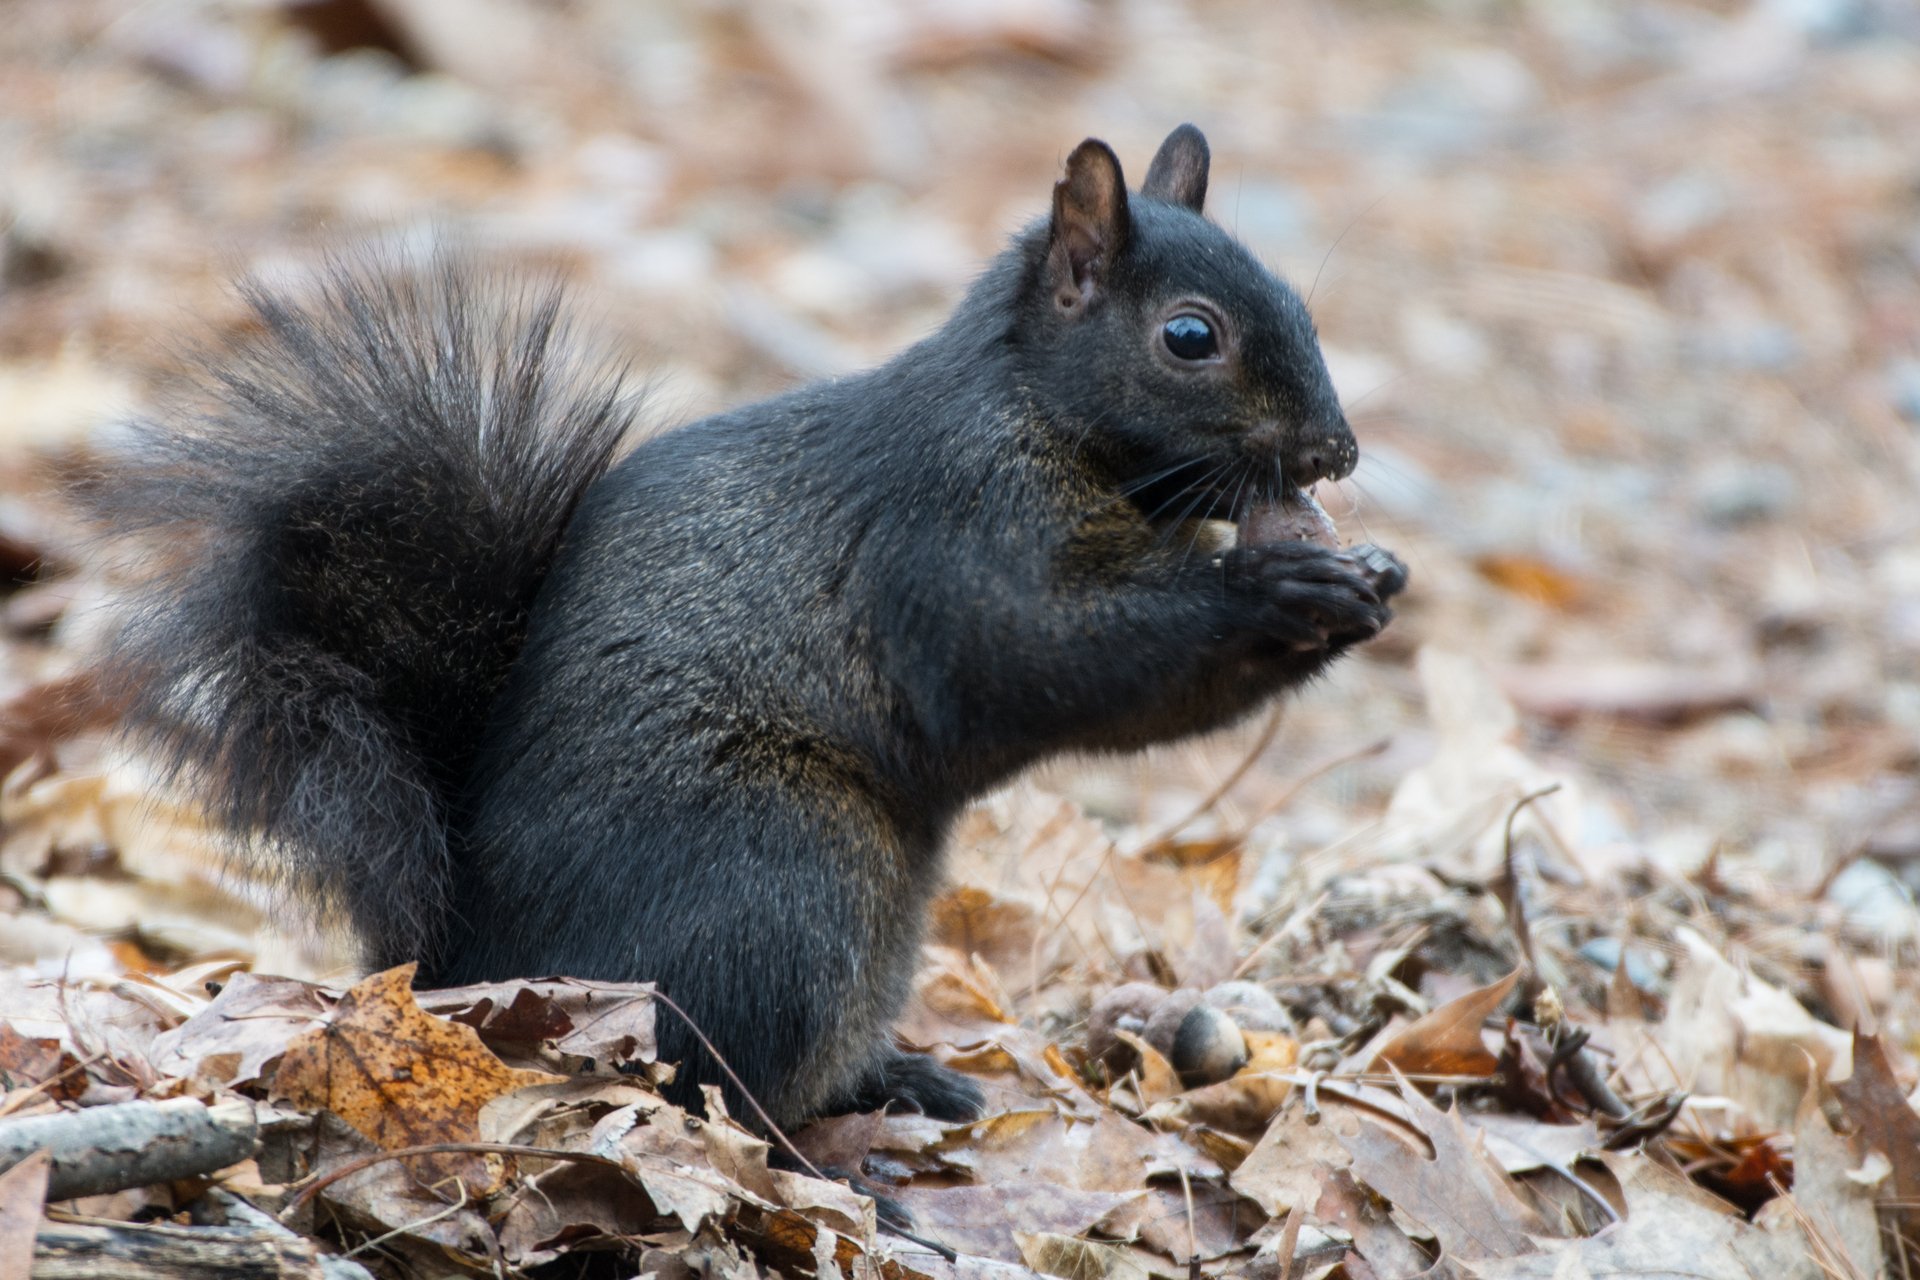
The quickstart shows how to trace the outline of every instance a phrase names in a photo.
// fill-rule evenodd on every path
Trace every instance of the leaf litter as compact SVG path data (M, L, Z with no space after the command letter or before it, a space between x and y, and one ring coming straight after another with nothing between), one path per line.
M1920 528L1913 519L1920 375L1910 122L1920 110L1920 33L1895 5L1327 6L1226 0L1179 22L1080 4L954 6L653 4L644 39L613 6L486 6L456 32L413 0L237 7L194 0L160 23L105 4L29 0L0 35L11 183L0 195L0 519L0 843L0 1124L164 1098L248 1106L259 1130L253 1158L194 1176L50 1206L35 1158L0 1169L0 1276L81 1220L129 1233L235 1227L373 1274L1401 1277L1600 1274L1872 1278L1920 1266L1915 888L1920 886ZM1393 631L1264 726L1128 761L1068 762L985 800L962 818L901 1039L978 1078L990 1110L969 1126L898 1114L832 1118L787 1137L824 1180L723 1112L693 1116L661 1099L650 989L564 978L412 993L403 972L353 975L325 931L289 926L267 889L225 864L213 833L107 739L115 718L80 665L102 579L53 497L113 419L165 379L181 314L232 325L231 270L316 254L342 226L402 234L433 219L590 283L608 335L671 383L689 415L884 355L933 323L1004 228L1038 208L1059 151L1090 128L1143 156L1177 110L1215 135L1218 216L1303 284L1338 242L1312 302L1366 459L1333 508L1349 541L1371 536L1408 553L1417 585ZM378 18L359 47L334 47L327 12ZM870 1191L911 1212L918 1242L883 1230Z

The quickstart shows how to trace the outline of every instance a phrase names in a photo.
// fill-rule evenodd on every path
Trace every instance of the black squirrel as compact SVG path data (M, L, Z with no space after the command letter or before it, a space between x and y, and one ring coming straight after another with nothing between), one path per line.
M165 535L111 659L132 706L128 721L196 782L221 823L253 838L307 900L345 914L370 965L419 961L419 980L439 985L546 975L654 981L690 1015L777 1124L900 1100L944 1120L977 1115L982 1094L961 1075L893 1045L888 1028L907 994L948 825L965 803L1036 761L1069 750L1129 750L1233 723L1385 626L1406 571L1387 553L1290 540L1201 546L1194 520L1241 520L1350 471L1358 456L1301 298L1202 213L1210 155L1198 129L1170 134L1131 198L1113 151L1091 138L1072 151L1047 216L1014 237L940 330L872 371L821 383L664 432L613 461L635 410L617 375L582 361L553 291L506 296L447 259L425 269L338 264L306 302L251 288L259 332L212 365L212 408L147 423L94 487L93 504L115 528ZM662 1018L661 1056L682 1063L678 1097L725 1077L676 1018Z

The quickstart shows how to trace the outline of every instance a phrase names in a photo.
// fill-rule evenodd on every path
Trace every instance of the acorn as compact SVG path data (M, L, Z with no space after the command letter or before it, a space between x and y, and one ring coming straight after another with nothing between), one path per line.
M1191 1088L1226 1080L1246 1064L1250 1053L1244 1036L1232 1017L1207 1001L1198 990L1185 988L1167 995L1148 1020L1143 1038L1169 1060L1184 1085Z
M1287 541L1306 541L1336 551L1340 546L1335 523L1312 495L1304 489L1297 489L1276 502L1257 503L1248 509L1239 522L1237 544L1243 546L1258 546Z
M1245 980L1228 980L1209 988L1203 997L1208 1004L1226 1013L1242 1031L1253 1031L1286 1033L1292 1031L1292 1021L1279 1000L1260 984Z

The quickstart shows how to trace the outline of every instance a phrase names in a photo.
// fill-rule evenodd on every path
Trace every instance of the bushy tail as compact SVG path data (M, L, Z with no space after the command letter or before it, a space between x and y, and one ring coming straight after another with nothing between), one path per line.
M135 426L129 447L85 486L84 501L113 533L145 533L150 550L107 667L130 707L129 725L196 789L219 821L256 842L299 895L348 918L374 964L432 955L448 923L454 808L491 704L517 652L535 592L582 493L609 465L634 414L617 372L584 366L568 348L558 290L489 288L445 258L430 265L337 264L303 302L254 285L246 290L260 333L209 363L205 405Z

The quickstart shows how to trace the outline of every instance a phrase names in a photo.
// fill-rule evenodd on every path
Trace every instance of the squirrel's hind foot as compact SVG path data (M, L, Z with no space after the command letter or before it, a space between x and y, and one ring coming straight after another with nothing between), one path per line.
M984 1108L984 1093L972 1080L924 1055L896 1049L889 1052L872 1074L851 1094L829 1109L833 1112L864 1112L901 1104L928 1117L945 1122L961 1122L980 1118Z

